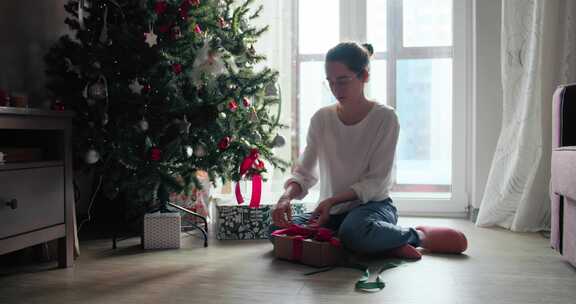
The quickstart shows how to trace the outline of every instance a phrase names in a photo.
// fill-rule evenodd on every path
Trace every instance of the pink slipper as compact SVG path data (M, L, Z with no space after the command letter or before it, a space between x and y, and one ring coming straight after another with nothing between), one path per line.
M414 229L421 231L425 236L421 246L431 252L457 254L464 252L467 248L467 240L464 234L461 232L450 228L442 227L419 226Z

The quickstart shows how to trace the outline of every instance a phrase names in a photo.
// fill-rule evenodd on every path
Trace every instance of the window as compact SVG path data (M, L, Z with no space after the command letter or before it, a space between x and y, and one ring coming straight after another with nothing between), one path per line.
M394 171L395 183L392 196L398 203L400 211L415 213L438 212L464 212L465 205L465 123L467 84L467 32L469 28L469 1L432 0L315 0L298 2L297 42L297 92L294 105L294 159L304 150L310 118L319 108L336 102L329 89L324 83L324 56L326 51L340 41L355 41L372 43L375 51L370 68L371 77L365 92L367 97L395 108L400 120L401 132L397 149L396 167Z

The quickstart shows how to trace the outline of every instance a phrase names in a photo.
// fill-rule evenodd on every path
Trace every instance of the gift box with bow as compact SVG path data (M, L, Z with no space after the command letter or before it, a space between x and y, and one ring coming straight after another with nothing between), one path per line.
M315 228L293 225L288 228L274 231L272 234L274 238L274 256L278 258L298 262L309 266L322 267L337 265L345 263L346 259L346 252L342 247L340 241L335 237L332 230L325 228Z
M258 208L251 208L247 205L239 205L234 201L230 199L222 199L214 197L213 200L215 204L216 234L218 240L240 240L269 239L269 228L272 223L271 213L275 204L260 204ZM291 204L293 216L300 214L305 213L307 207L302 203L294 202Z

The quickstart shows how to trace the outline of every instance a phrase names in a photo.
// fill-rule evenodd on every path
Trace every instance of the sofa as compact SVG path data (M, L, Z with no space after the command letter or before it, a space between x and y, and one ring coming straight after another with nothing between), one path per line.
M550 193L551 201L551 246L561 254L563 258L576 267L576 84L558 86L553 97L553 111L551 169Z

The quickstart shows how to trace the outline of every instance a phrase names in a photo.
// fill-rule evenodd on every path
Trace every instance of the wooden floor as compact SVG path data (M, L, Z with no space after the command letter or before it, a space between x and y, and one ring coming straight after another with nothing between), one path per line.
M401 219L403 225L427 224L452 226L466 231L471 246L464 256L426 255L421 261L409 263L383 272L387 287L379 293L364 293L355 291L352 287L361 274L356 270L343 268L305 277L311 268L273 259L271 255L272 245L266 241L211 241L209 248L203 248L200 239L195 236L184 236L182 250L145 251L138 248L139 239L130 239L119 243L120 249L111 250L109 240L84 242L81 246L82 255L71 269L55 269L53 264L36 266L31 269L1 269L0 282L0 303L269 303L273 304L290 303L397 303L526 303L576 303L576 271L549 248L548 240L538 234L519 234L497 229L481 229L464 220L417 218Z

